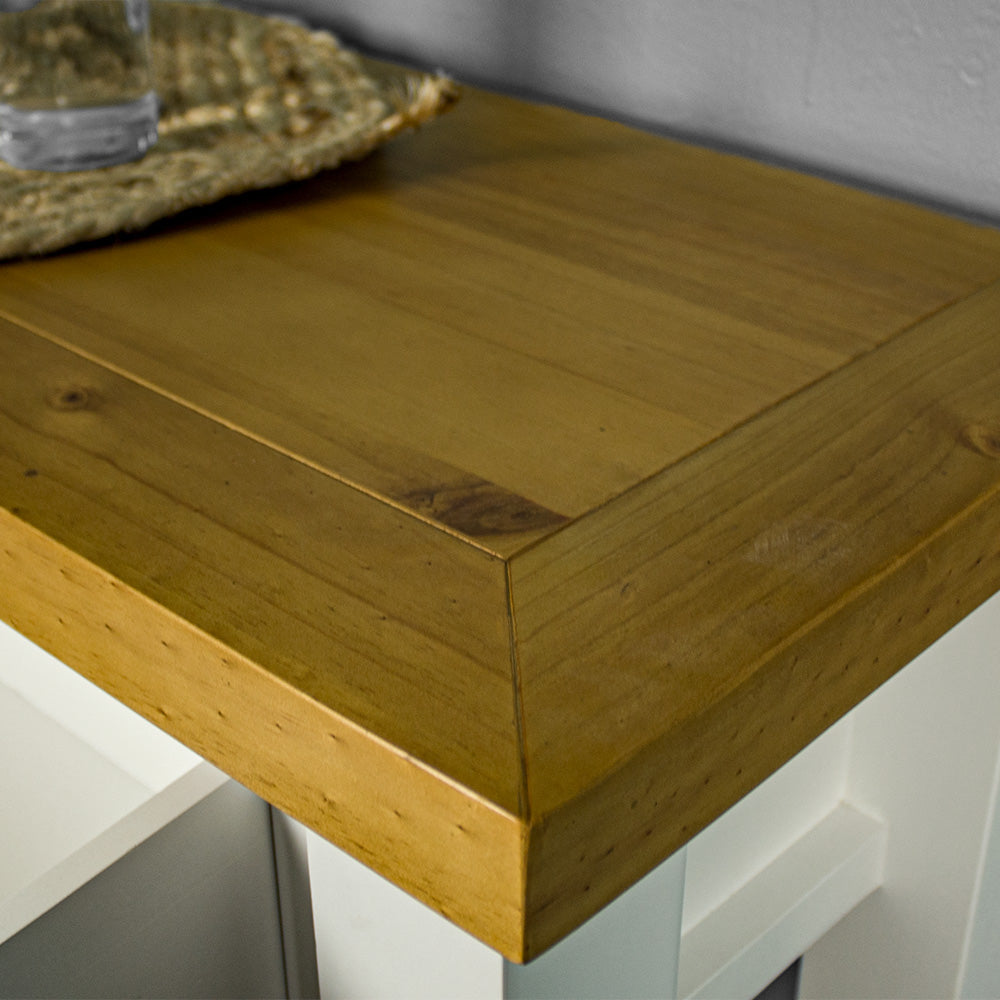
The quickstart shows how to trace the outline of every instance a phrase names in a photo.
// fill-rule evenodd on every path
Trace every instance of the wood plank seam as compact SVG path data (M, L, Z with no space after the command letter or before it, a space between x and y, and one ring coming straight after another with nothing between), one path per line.
M505 560L506 602L506 612L509 625L509 651L511 666L512 691L514 702L514 715L517 734L519 773L519 815L527 837L532 821L528 756L524 732L525 726L523 697L516 618L514 609L513 588L509 560Z
M314 828L516 960L543 951L764 776L999 581L995 538L1000 432L995 349L1000 238L904 204L557 110L471 92L429 142L402 142L368 165L161 229L156 236L5 267L0 275L0 431L0 553L14 569L0 580L1 612Z
M502 560L506 557L493 546L434 517L429 513L422 513L419 507L370 488L297 451L283 447L271 439L169 390L99 355L56 335L0 306L0 319L39 337L104 370L212 422L257 444L263 446L371 499L423 523L491 556Z
M529 743L546 752L545 768L558 779L546 805L534 798L533 833L537 838L533 885L540 894L547 865L559 864L545 841L568 839L561 856L588 858L587 881L574 890L591 911L614 894L607 885L596 892L598 862L626 843L635 858L651 849L639 826L631 837L624 827L641 821L629 816L625 788L643 788L651 801L648 833L668 824L667 805L680 829L648 856L654 865L767 774L736 757L724 729L752 712L731 706L745 703L772 715L782 712L786 689L799 690L790 706L791 721L779 720L785 749L767 760L768 774L1000 586L999 539L1000 479L995 461L1000 456L995 357L999 282L918 325L874 355L858 361L859 377L840 376L831 392L790 402L793 414L808 405L815 421L847 390L856 398L852 440L875 449L860 455L842 447L832 449L837 465L813 456L810 497L830 491L822 483L847 477L839 502L873 516L861 499L875 468L910 458L916 472L899 486L886 478L877 509L879 516L899 519L898 538L882 562L864 555L864 574L848 573L807 618L789 622L791 629L777 633L731 677L725 671L695 716L664 721L661 735L636 746L607 772L594 771L564 802L560 799L564 763L528 728ZM690 801L670 803L671 781L685 782L685 742L706 744L701 760L688 762L728 787L719 809L705 809L713 793L689 789ZM551 918L573 877L567 873L530 904L537 927ZM886 370L897 373L892 384L914 397L889 404L867 394L864 387ZM825 699L834 710L820 718L815 703L805 704L804 672L810 662L824 684ZM877 630L867 619L880 610L893 618L879 623L883 633L899 617L895 637L871 658L865 647ZM928 507L928 489L945 472L955 477L953 503ZM904 517L911 504L924 505L919 530L911 530ZM561 595L547 614L569 606L570 595ZM946 370L939 370L939 355L946 343L950 352ZM663 767L651 770L653 761L674 761L669 779ZM711 765L706 756L714 739L719 759ZM793 561L782 572L794 581ZM738 545L729 556L738 560L744 550ZM789 415L779 410L770 414L773 421ZM923 594L928 606L911 607ZM794 450L781 460L796 464ZM975 462L969 451L993 463ZM565 582L568 567L554 576ZM900 367L899 351L911 364ZM928 595L948 593L947 602ZM576 538L568 552L585 543ZM726 447L742 448L737 438ZM701 456L716 465L718 456ZM768 433L766 424L752 433Z
M582 521L600 516L604 510L624 501L633 493L639 493L657 480L679 468L683 463L708 450L731 434L738 433L761 418L778 410L791 400L839 375L873 354L882 350L917 327L938 315L1000 283L991 279L984 282L969 294L956 297L923 314L882 342L874 343L858 355L848 358L787 395L778 397L755 413L748 416L710 438L693 450L642 477L626 488L609 496L600 503L583 513L568 519L541 537L530 539L504 557L511 564L522 556L549 543L555 536L572 528ZM973 427L966 432L976 440L988 440Z

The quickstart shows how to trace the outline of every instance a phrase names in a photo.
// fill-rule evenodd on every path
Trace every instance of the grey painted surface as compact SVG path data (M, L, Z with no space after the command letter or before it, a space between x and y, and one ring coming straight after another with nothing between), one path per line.
M312 905L307 843L304 827L273 807L270 811L273 838L274 856L288 997L292 1000L309 1000L320 996Z
M986 847L983 854L981 882L975 900L971 937L965 963L961 995L966 1000L991 997L996 994L1000 978L1000 815L995 798Z
M338 31L346 40L425 65L440 67L459 77L639 121L679 134L761 154L1000 221L1000 0L672 0L249 0L245 5L297 14Z
M281 997L286 996L268 805L230 781L0 947L0 997L144 997L174 998Z

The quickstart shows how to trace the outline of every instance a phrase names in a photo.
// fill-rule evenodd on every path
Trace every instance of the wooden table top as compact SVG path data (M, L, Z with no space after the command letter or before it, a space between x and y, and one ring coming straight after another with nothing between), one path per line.
M544 950L689 839L1000 586L1000 234L906 204L557 109L470 91L445 118L338 172L194 213L138 237L0 267L0 617L253 789L516 961Z

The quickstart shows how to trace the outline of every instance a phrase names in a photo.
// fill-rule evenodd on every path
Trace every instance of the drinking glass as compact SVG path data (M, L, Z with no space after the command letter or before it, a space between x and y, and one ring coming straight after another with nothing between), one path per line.
M158 105L150 69L148 0L0 0L0 157L13 166L29 169L67 171L107 166L140 158L157 140Z

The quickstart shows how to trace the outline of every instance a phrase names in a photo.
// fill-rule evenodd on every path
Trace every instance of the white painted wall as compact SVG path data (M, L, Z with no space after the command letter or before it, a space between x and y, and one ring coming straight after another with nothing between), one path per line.
M247 5L293 12L338 31L347 40L426 65L439 66L455 76L635 120L684 136L727 145L1000 221L1000 0L248 0Z

